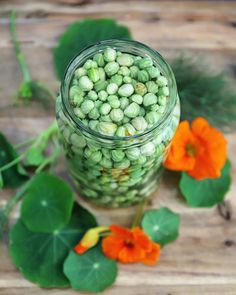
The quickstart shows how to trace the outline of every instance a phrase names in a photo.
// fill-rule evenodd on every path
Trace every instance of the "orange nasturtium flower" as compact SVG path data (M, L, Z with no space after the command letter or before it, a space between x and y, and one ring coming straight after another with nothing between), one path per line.
M105 226L101 226L93 228L92 228L87 231L81 240L74 248L75 252L78 254L82 254L88 250L89 249L95 246L98 242L100 237L100 233L104 232L109 230L109 228Z
M220 177L222 169L226 160L226 140L221 132L214 128L204 118L198 117L192 123L192 129L190 129L189 121L182 121L178 127L171 146L170 152L164 164L167 169L179 171L184 171L197 180L201 180L205 178L216 178Z
M145 233L141 228L137 227L130 230L126 228L115 225L110 225L111 234L107 237L103 238L102 247L104 254L110 258L115 259L123 263L142 262L146 264L153 265L158 261L160 254L160 245L152 241Z

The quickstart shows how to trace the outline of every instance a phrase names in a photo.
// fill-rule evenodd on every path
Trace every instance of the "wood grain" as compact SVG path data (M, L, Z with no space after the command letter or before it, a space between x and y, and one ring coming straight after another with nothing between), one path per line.
M19 39L34 78L46 83L57 92L59 86L52 67L52 51L58 37L72 21L88 17L114 17L117 21L130 27L134 38L146 43L158 50L168 59L183 51L195 55L200 54L213 65L215 71L222 69L229 71L236 68L236 3L232 1L158 1L92 0L88 1L66 0L33 1L27 0L0 0L0 130L6 134L12 142L16 143L39 133L50 124L54 116L54 109L44 110L36 103L18 108L12 107L13 96L22 78L15 58L9 33L9 13L11 9L17 9L18 13L17 27ZM164 248L158 265L154 268L141 265L121 265L117 283L103 294L117 295L122 293L126 295L211 295L215 294L236 295L236 159L235 155L236 141L236 133L227 134L229 157L232 163L233 183L224 205L209 209L193 209L186 206L176 188L178 179L170 173L165 174L159 189L154 193L148 208L155 208L166 206L181 214L181 225L180 236L177 242ZM79 294L70 290L42 290L25 280L12 264L7 252L7 235L0 245L0 295L43 295L47 294L56 295ZM77 195L79 201L97 215L100 222L106 224L113 222L128 226L137 208L110 210L96 208L87 204ZM65 161L63 155L56 168L58 174L71 182L65 167ZM0 192L0 207L12 196L13 191L5 190ZM19 214L17 208L12 214L10 224L14 223Z

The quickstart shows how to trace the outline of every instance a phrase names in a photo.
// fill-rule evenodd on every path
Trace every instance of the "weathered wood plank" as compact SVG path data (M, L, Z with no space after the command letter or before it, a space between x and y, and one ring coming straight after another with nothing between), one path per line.
M183 50L193 53L203 53L207 60L214 64L214 69L227 69L235 64L236 56L236 32L235 28L236 18L236 3L229 1L225 2L211 1L161 1L93 0L87 1L82 5L64 5L68 0L33 1L29 0L0 0L0 65L1 69L0 82L0 130L7 134L12 142L16 143L39 133L49 125L54 115L54 109L44 110L35 104L18 108L12 108L11 103L13 94L16 90L21 78L20 72L16 62L9 33L8 15L11 9L17 9L19 17L17 27L19 39L31 70L33 77L46 83L56 91L59 86L54 75L52 63L52 50L58 37L70 22L85 17L114 17L120 22L130 27L135 39L145 42L162 53L165 57L169 58ZM169 174L165 176L159 188L155 193L148 208L157 208L161 206L167 206L181 214L181 226L180 237L177 242L165 248L162 252L161 259L157 267L153 268L141 265L134 265L120 266L120 272L116 285L103 293L109 295L128 294L142 295L146 294L153 295L197 295L201 294L208 295L219 294L236 295L236 250L236 200L234 196L236 191L236 160L235 156L236 134L228 134L228 153L232 163L232 169L233 181L231 190L227 195L226 206L220 210L216 208L206 209L194 209L188 208L180 197L176 188L177 179ZM0 295L57 294L65 295L78 293L71 290L42 290L25 280L12 264L7 252L7 236L4 243L0 243ZM135 213L136 207L125 209L110 210L99 209L89 205L78 197L78 200L96 214L100 222L105 224L114 223L129 225L132 218ZM65 161L63 157L55 170L59 175L70 181L65 166ZM0 191L0 207L14 192L10 190ZM11 216L11 225L19 215L18 207Z

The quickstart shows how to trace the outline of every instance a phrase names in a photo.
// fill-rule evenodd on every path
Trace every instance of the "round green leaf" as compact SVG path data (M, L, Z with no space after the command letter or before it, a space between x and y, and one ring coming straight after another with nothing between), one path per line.
M69 286L69 282L63 272L63 265L64 261L72 247L74 247L88 229L97 225L96 221L92 215L88 211L77 205L75 205L70 222L62 229L56 230L51 233L40 233L32 232L26 227L21 219L15 224L10 232L10 243L9 247L10 255L16 267L18 267L25 278L42 287L48 288L51 287L65 287Z
M59 178L55 176L45 173L40 173L35 176L31 181L25 197L22 204L21 209L21 217L24 223L30 231L49 233L57 229L61 228L68 223L70 218L73 205L73 193L69 186L63 181Z
M28 177L25 172L23 168L18 164L17 164L4 171L1 173L2 177L1 183L2 187L7 188L15 188L19 186L28 179ZM18 158L18 154L14 148L4 135L0 132L0 167L4 166L10 162Z
M158 210L150 210L145 213L143 218L142 221L142 227L144 230L150 237L154 242L158 243L162 246L169 243L174 241L177 239L179 230L180 220L179 214L177 214L173 212L167 208L162 208Z
M67 66L72 59L83 49L88 46L103 40L114 39L130 39L131 35L129 30L127 27L119 25L112 19L86 19L79 22L75 22L71 24L60 38L54 50L54 64L56 72L59 78L62 79Z
M117 264L115 260L112 260L106 257L102 252L101 246L99 245L95 247L81 255L76 254L74 251L71 251L64 264L64 272L66 276L69 280L73 289L82 291L91 292L101 292L109 286L114 283L117 275Z
M210 207L222 202L226 194L230 187L231 180L230 171L230 163L231 162L227 161L221 172L221 177L213 179L205 179L201 181L197 181L186 173L182 173L180 184L180 189L182 194L190 207Z

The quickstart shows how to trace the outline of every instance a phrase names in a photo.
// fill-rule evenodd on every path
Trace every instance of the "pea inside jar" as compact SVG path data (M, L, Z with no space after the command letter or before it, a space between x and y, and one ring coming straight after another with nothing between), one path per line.
M171 69L158 53L140 43L132 41L110 40L90 47L77 57L68 68L57 103L57 118L65 151L68 161L70 171L79 189L80 194L96 204L113 208L132 205L148 197L156 188L161 175L162 163L168 152L168 148L175 132L179 121L179 104L174 77Z

